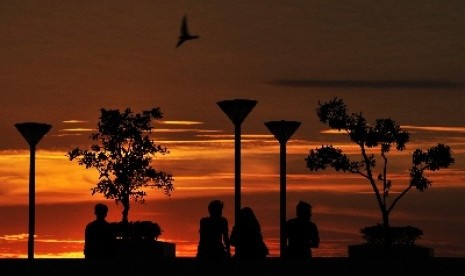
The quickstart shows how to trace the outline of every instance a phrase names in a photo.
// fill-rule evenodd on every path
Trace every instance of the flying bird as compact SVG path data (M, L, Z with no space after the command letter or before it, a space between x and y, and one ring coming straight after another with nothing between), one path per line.
M182 21L180 34L178 42L176 46L177 49L184 41L191 40L199 38L199 36L197 35L191 35L188 30L187 23L187 17L188 16L184 15Z

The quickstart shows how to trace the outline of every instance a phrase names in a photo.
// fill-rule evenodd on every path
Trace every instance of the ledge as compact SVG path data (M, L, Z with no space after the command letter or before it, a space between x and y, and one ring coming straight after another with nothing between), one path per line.
M373 260L354 259L343 257L339 258L323 257L316 257L308 261L300 261L282 260L278 258L270 258L257 262L242 262L232 259L220 262L204 262L188 257L177 257L175 258L166 258L155 260L132 260L112 259L96 261L92 261L81 259L37 259L30 261L26 259L0 259L0 271L5 275L95 275L154 275L158 276L215 275L227 276L238 275L244 276L251 275L265 275L269 276L288 275L292 276L309 275L315 276L326 275L362 276L367 275L436 275L461 276L465 275L465 258L431 258L423 260L399 260L395 261L383 259Z
M348 245L348 254L349 258L356 258L379 259L394 259L392 260L400 259L419 260L432 258L434 255L434 250L431 248L416 245L392 246L385 247L380 245L362 244L355 245Z

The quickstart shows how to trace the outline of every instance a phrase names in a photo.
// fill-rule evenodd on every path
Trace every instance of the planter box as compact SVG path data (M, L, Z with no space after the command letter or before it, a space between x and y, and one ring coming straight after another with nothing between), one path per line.
M155 242L159 248L159 253L162 258L172 258L176 257L176 250L175 243L165 242L159 241L155 241Z
M133 259L151 259L170 258L174 258L176 249L174 243L166 242L151 240L118 240L117 245L116 253L117 257Z
M416 245L400 245L386 246L367 244L359 244L355 245L348 245L348 254L349 258L379 259L426 259L434 257L434 252L432 248L425 247Z

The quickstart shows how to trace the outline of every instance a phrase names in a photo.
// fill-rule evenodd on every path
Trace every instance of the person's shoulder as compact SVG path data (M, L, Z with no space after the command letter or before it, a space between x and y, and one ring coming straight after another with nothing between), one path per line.
M297 218L293 218L289 219L285 222L288 224L293 224L297 222L298 221Z
M202 217L200 220L200 224L204 224L211 220L210 217Z
M228 221L225 217L221 216L220 219L221 224L225 227L228 227Z
M94 230L96 227L96 221L92 221L88 223L87 223L85 227L85 231L87 232L88 231L94 231Z
M95 219L94 221L92 221L86 224L86 227L91 227L96 224L96 223Z

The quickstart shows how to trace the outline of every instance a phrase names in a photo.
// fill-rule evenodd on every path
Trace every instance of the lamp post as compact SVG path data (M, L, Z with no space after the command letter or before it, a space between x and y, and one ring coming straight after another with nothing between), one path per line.
M218 105L229 118L233 122L235 129L235 223L237 230L239 229L238 224L239 222L238 217L240 212L241 206L241 125L244 120L254 107L258 101L246 99L235 99L233 100L225 100L217 102Z
M286 221L286 143L302 123L295 121L286 121L282 120L280 121L269 121L264 124L280 143L280 256L284 258L284 253L286 249L286 237L284 232Z
M28 259L30 260L34 259L34 245L35 223L35 156L36 146L45 134L50 130L52 126L48 124L31 122L27 122L23 123L18 123L14 125L28 143L30 147L30 162L29 185L29 224L28 247Z

